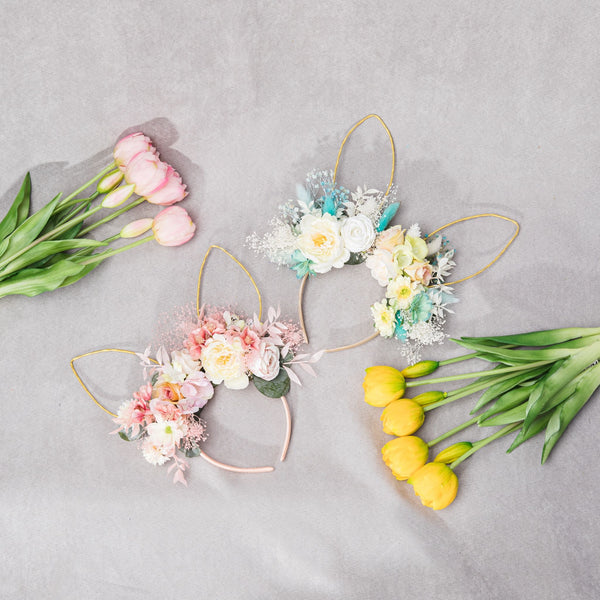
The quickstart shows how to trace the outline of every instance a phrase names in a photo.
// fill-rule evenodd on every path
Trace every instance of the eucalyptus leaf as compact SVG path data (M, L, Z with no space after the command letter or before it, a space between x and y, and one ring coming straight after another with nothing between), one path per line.
M125 441L129 442L132 441L127 435L126 433L122 431L118 431L118 433L119 437Z
M199 448L195 447L196 448L189 448L185 450L185 456L189 458L199 457L201 452Z
M73 239L49 240L41 242L26 252L17 257L8 264L5 268L0 270L0 279L4 279L9 275L18 271L26 267L50 257L55 254L69 250L83 248L95 248L101 246L106 246L107 242L97 241L84 238L82 239Z
M355 265L360 264L366 261L367 257L366 253L362 252L356 253L351 251L349 259L347 260L345 264L348 265Z
M27 219L29 213L31 190L31 179L29 171L25 177L19 191L7 213L0 223L0 240L4 240L9 235L24 221Z
M43 208L38 211L28 218L22 223L4 240L3 244L4 248L0 248L2 251L0 255L3 261L26 247L35 240L44 227L56 205L61 198L61 194L59 194Z
M273 380L268 381L256 376L253 377L254 384L258 391L270 398L279 398L286 395L289 391L290 387L290 378L286 371L281 367L278 375Z

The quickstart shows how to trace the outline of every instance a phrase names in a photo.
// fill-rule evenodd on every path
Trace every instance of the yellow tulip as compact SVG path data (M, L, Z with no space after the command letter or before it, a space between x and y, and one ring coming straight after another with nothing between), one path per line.
M401 398L405 390L405 380L401 373L397 369L386 366L374 366L366 369L366 374L363 381L363 386L365 393L365 402L373 406L384 407L394 400Z
M416 378L428 375L435 371L439 365L438 361L425 360L421 361L402 370L402 375L406 378Z
M453 502L456 496L458 488L458 478L449 466L445 464L437 462L432 462L426 464L410 476L407 482L413 486L416 495L420 497L422 504L437 510L443 509Z
M382 449L383 460L398 480L406 480L416 471L424 465L427 461L429 449L426 443L418 437L414 436L405 436L396 438L387 443Z
M410 435L419 429L423 423L425 416L422 406L410 399L399 399L391 402L383 411L381 417L383 424L383 432L398 436L403 436Z
M462 456L474 446L471 442L459 442L454 444L443 450L435 457L434 462L439 462L449 464L453 462Z

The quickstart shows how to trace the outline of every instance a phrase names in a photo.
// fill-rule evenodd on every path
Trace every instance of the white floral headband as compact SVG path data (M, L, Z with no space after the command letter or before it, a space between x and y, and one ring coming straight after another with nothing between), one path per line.
M393 182L396 156L392 135L383 120L377 114L370 114L359 121L348 131L341 144L333 171L310 171L304 185L297 185L297 198L279 206L279 216L272 220L273 229L261 237L255 234L249 237L249 245L256 251L265 255L273 262L293 269L301 280L298 303L299 318L306 343L308 338L304 322L302 302L305 285L309 277L351 264L365 263L378 283L386 289L385 298L370 307L376 332L355 343L324 350L333 352L354 348L377 337L396 338L405 343L404 351L410 362L417 362L422 346L444 341L445 313L450 312L449 305L458 301L452 294L452 285L469 279L483 272L498 260L518 235L520 225L510 217L490 213L467 216L445 225L424 236L416 223L407 229L399 225L389 227L399 207ZM353 193L336 183L341 154L350 135L363 123L372 117L381 123L389 139L392 153L391 175L386 191L359 188ZM482 217L493 217L514 223L516 229L509 241L492 261L472 275L450 282L446 281L454 266L454 250L445 236L436 234L457 223Z
M79 383L95 403L112 417L119 426L114 432L126 441L138 441L144 456L150 464L161 465L171 461L169 471L175 470L174 481L186 484L184 473L189 466L185 458L200 456L215 466L230 471L245 473L262 473L274 471L274 466L238 467L218 461L207 454L201 447L206 438L206 423L201 417L201 411L214 394L214 386L223 383L227 389L246 389L251 383L265 396L282 400L286 420L286 432L279 461L285 460L291 436L291 412L286 398L291 382L301 384L292 367L297 365L314 375L310 365L320 358L321 352L314 355L296 354L303 338L298 325L280 320L280 311L269 307L267 321L262 321L262 299L256 283L245 267L232 255L220 246L212 245L207 251L202 262L198 278L196 306L197 323L189 330L181 348L169 352L163 347L159 348L155 358L151 358L149 348L143 353L114 348L102 349L77 356L71 360L71 367ZM116 352L135 355L141 359L146 383L114 413L101 404L89 390L75 369L74 362L82 358L105 352ZM245 318L226 310L212 309L199 305L202 276L208 256L213 249L220 250L237 263L249 278L258 295L259 311L251 318Z

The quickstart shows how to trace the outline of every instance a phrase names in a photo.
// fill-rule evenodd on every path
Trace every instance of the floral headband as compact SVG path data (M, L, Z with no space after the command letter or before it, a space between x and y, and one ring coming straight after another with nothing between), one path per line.
M326 273L332 269L364 262L377 282L386 289L384 298L370 306L375 332L366 338L354 343L325 350L331 352L354 348L378 337L395 338L405 343L403 351L411 363L419 360L421 346L442 342L445 337L443 330L446 313L453 312L448 306L458 301L453 295L452 285L469 279L483 272L498 260L518 235L520 225L512 218L491 213L468 216L444 225L424 236L417 223L407 228L389 225L400 207L393 182L395 167L395 149L392 135L383 120L377 114L370 114L359 121L349 130L342 142L333 171L310 171L304 185L297 184L296 198L279 206L279 216L272 220L272 230L261 237L255 234L248 238L249 245L278 265L290 267L301 280L298 303L299 318L306 343L308 339L301 304L308 277ZM388 136L392 152L391 176L385 192L358 187L354 193L336 183L337 173L343 149L351 134L363 123L373 117L380 122ZM483 217L492 217L512 222L516 229L509 241L492 261L476 273L451 282L446 281L454 266L454 249L441 231L457 223Z
M311 365L320 358L321 352L314 355L296 354L302 342L302 334L298 325L280 320L280 311L270 307L266 321L262 321L262 299L256 283L245 267L232 255L220 246L212 245L205 254L198 277L196 308L197 323L188 330L180 348L169 352L163 347L158 349L155 358L151 357L149 348L143 353L114 348L102 349L77 356L71 360L72 370L84 390L99 407L110 415L119 427L114 432L127 441L137 441L146 460L156 466L172 461L168 471L175 470L174 481L186 484L184 472L190 467L185 458L200 456L215 466L230 471L244 473L262 473L274 471L274 466L238 467L221 462L208 455L201 447L206 438L206 423L201 416L202 409L213 396L215 386L222 383L227 389L242 390L251 384L267 397L280 399L284 408L286 428L280 461L285 460L291 436L291 413L286 397L292 381L301 384L292 367L299 366L314 375ZM75 360L104 352L116 352L135 355L141 360L146 381L115 413L103 406L88 389L75 368ZM219 249L240 266L258 293L259 314L249 318L224 310L199 305L202 276L208 256L213 249Z

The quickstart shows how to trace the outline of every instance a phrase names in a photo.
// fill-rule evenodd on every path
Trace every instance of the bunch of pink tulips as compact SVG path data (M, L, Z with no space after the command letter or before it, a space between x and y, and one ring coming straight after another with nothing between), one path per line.
M151 140L142 133L134 133L122 139L116 144L113 154L114 161L93 178L64 199L61 193L40 210L30 215L31 178L28 172L15 200L0 223L0 297L13 294L32 296L75 283L107 258L154 239L163 246L178 246L190 240L195 233L195 226L185 209L173 205L185 198L187 192L180 176L171 166L160 160L159 155ZM138 219L123 227L120 232L103 240L96 240L86 237L88 233L146 201L151 204L165 207L153 218ZM111 248L106 248L118 240L138 237L151 230L152 234L126 244ZM91 223L89 219L101 211L109 211L107 215ZM92 195L80 197L94 182L96 186ZM90 207L98 197L100 201L96 206ZM134 195L133 201L125 204Z

